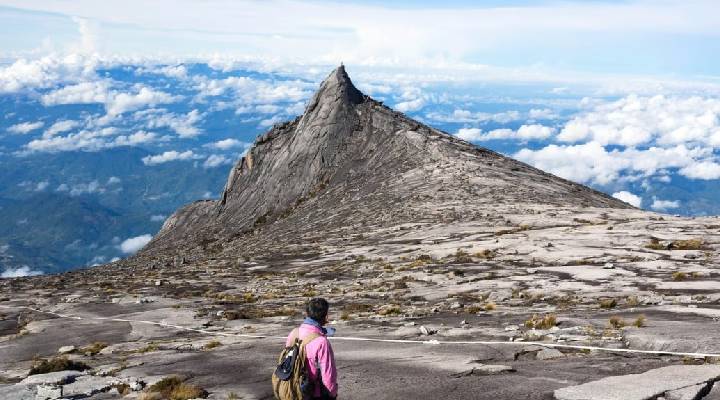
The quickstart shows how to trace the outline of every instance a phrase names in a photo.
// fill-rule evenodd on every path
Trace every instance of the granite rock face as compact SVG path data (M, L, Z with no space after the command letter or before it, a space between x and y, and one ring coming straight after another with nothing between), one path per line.
M269 223L279 224L286 230L306 229L329 232L354 220L357 210L367 210L367 224L389 226L399 223L424 221L448 200L474 204L478 207L491 207L500 204L523 204L610 208L631 208L627 204L596 191L543 172L522 163L468 143L411 119L362 94L352 83L344 68L340 66L327 77L308 104L304 114L295 120L277 125L257 139L246 155L232 169L220 199L215 201L199 201L184 207L168 219L159 233L139 256L175 254L179 248L187 250L212 243L231 250L230 241L244 236Z
M641 374L636 374L610 377L576 386L566 387L555 391L555 399L562 400L643 400L655 399L664 394L667 399L693 399L700 398L707 393L715 381L720 380L720 365L675 365L647 371Z

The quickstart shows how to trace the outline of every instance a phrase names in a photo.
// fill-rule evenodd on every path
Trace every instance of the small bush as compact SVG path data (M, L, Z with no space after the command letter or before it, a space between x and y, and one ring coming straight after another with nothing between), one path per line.
M533 316L524 323L525 327L532 329L549 329L557 325L557 318L555 314L548 314L540 318L537 314L533 314Z
M209 394L204 390L194 385L191 385L184 383L182 378L176 376L164 378L164 379L149 387L147 393L151 395L156 394L160 395L162 399L177 400L188 400L198 398L205 398Z
M107 347L107 344L102 342L95 342L81 349L80 350L81 353L92 356L97 354L105 348Z
M203 346L204 349L207 350L211 350L220 346L222 346L222 343L216 340L213 340Z
M43 359L36 360L30 370L29 375L43 374L69 370L84 371L90 369L90 367L82 362L69 360L66 356L58 356L47 360Z
M675 271L677 272L673 272L672 275L673 280L678 281L683 281L687 279L688 275L684 272L680 271Z
M492 259L497 255L496 251L488 249L485 249L481 251L474 254L475 257L480 258L488 259L488 260Z
M152 343L151 343L146 346L142 348L137 350L137 352L142 354L152 352L158 351L160 349L159 348L156 344Z
M485 304L483 308L484 308L485 311L492 311L496 309L496 305L494 302L490 301Z
M638 306L640 303L640 302L637 296L628 296L626 300L626 304L629 306L634 307Z
M393 281L393 288L396 289L407 289L408 287L408 286L405 280L395 280L397 281Z
M646 326L646 317L643 315L639 315L634 322L633 325L638 328L642 328L642 327Z
M398 315L402 313L401 307L398 305L392 305L385 307L381 308L378 312L379 315L385 316Z
M462 310L469 314L476 314L482 311L485 308L478 305L474 305L466 307Z
M670 246L672 249L683 250L701 250L705 248L705 242L701 239L690 239L686 240L678 240L671 242Z
M609 309L613 308L617 306L617 302L616 299L612 298L610 299L604 299L600 301L599 306L604 309Z
M343 311L349 313L356 313L369 312L373 310L373 305L369 304L359 303L348 303L350 304L347 304L343 307Z
M340 316L340 319L344 321L350 320L351 318L350 313L347 311L343 311Z
M461 249L457 249L455 254L454 255L454 259L455 263L471 263L474 261L470 255L465 251Z
M125 383L117 383L112 385L112 387L116 389L121 396L125 396L129 394L130 394L131 390L129 384Z
M617 316L612 316L609 320L609 325L615 329L619 329L626 326L625 322L621 317Z
M645 245L646 248L654 250L665 250L666 246L662 244L658 238L652 237L649 243Z

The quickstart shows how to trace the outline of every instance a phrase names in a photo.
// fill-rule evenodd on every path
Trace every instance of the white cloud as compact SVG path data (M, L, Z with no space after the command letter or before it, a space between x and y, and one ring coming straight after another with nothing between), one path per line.
M65 56L50 55L35 60L19 59L12 64L4 68L0 67L0 93L13 93L28 89L47 88L54 86L60 83L75 82L80 80L93 78L98 61L96 57L87 57L77 54L72 54Z
M642 203L642 198L627 191L621 191L612 194L612 197L616 198L629 204L635 207L640 208Z
M107 184L110 185L115 184L119 184L121 181L121 179L115 176L112 176L108 179Z
M421 98L416 99L403 102L397 103L394 108L398 111L403 112L410 112L417 111L424 107L426 103L425 99Z
M152 215L150 219L153 222L159 222L163 221L168 217L165 215Z
M63 120L56 122L45 131L43 135L44 137L48 137L56 135L56 134L65 132L80 126L79 122L71 120Z
M636 146L651 143L663 146L670 146L683 143L700 143L713 147L720 147L720 99L696 97L667 97L660 95L652 97L643 97L632 95L613 102L600 104L570 120L557 137L559 141L572 142L594 141L604 145Z
M173 66L166 66L155 69L154 72L158 73L174 78L179 79L183 79L187 78L188 73L187 68L183 65L177 65Z
M70 196L79 196L85 194L101 193L105 192L105 190L96 179L94 181L87 183L81 183L70 186L69 191Z
M123 241L120 245L120 249L123 253L128 254L133 254L140 250L152 240L152 235L148 234L144 234L136 237L129 238Z
M474 112L463 109L456 109L449 115L437 112L428 113L426 117L431 120L439 122L458 123L477 123L491 121L499 123L508 123L514 121L520 120L524 118L523 114L516 110L512 110L496 113Z
M91 82L83 82L72 85L68 85L45 94L40 98L43 105L48 106L66 104L89 104L98 103L103 104L110 101L110 83L107 81L93 81Z
M150 132L140 131L127 135L118 135L119 131L116 127L107 127L102 129L90 130L83 130L63 136L50 136L32 140L24 146L30 152L56 152L81 150L88 151L95 151L122 146L133 146L152 142L160 140L155 133Z
M616 149L609 151L597 142L569 146L552 144L538 150L522 149L513 156L521 161L526 162L538 168L577 182L594 182L602 185L611 183L619 179L623 176L631 178L636 175L644 177L662 173L665 169L690 167L711 154L711 149L695 148L689 148L683 145L667 148L654 147L644 150L629 148L622 150Z
M20 123L10 126L7 130L12 133L19 134L26 134L30 132L38 129L44 126L44 122L40 121L35 122L26 122Z
M528 117L532 119L536 119L551 120L559 118L559 115L554 111L550 109L545 108L543 109L531 109L528 113Z
M35 191L43 191L49 186L49 182L47 181L40 181L42 182L38 182L35 188Z
M145 165L156 165L165 163L173 161L188 160L200 158L193 151L189 150L184 152L180 152L173 150L171 151L167 151L161 154L157 155L143 157L142 160Z
M255 111L260 113L269 114L273 114L278 113L281 109L279 106L270 104L262 104L264 105L259 105L255 107Z
M99 81L83 82L73 85L68 85L50 92L41 97L41 102L46 106L69 104L104 104L107 114L113 116L151 106L176 102L182 97L175 96L140 85L136 85L136 93L127 93L111 89L111 82L106 80L97 80Z
M139 91L135 94L125 93L118 93L114 94L106 105L107 112L111 115L116 115L146 107L149 105L153 106L160 104L171 103L177 101L179 97L145 87L141 87Z
M196 87L194 88L199 91L198 98L203 99L206 97L218 96L230 93L237 105L267 105L282 102L296 102L308 98L312 93L315 88L314 84L297 80L295 81L282 81L282 83L270 82L255 79L248 77L230 77L223 79L209 79L205 77L195 77Z
M29 266L23 266L15 269L6 269L0 274L0 278L12 278L30 276L35 276L43 274L41 271L32 270Z
M458 130L456 136L459 138L470 142L483 140L484 137L481 129L477 128L462 128Z
M212 154L204 161L203 166L205 168L214 168L222 165L231 164L232 160L224 155L220 155Z
M678 201L663 200L653 197L653 202L650 207L654 210L661 211L665 211L671 209L680 208L680 202Z
M709 161L701 161L684 167L680 169L679 173L684 176L692 179L696 179L711 180L720 178L720 166L717 162Z
M157 129L167 127L175 131L180 138L188 138L197 136L203 131L194 125L202 120L204 115L195 108L186 114L180 115L173 113L168 113L163 110L153 110L138 111L134 115L134 119L145 119L146 127L150 129Z
M252 144L240 141L232 138L228 138L208 144L205 146L221 150L227 150L235 148L246 148L252 145Z
M270 118L261 120L259 124L257 125L261 128L268 128L272 126L277 123L281 122L284 120L281 115L276 115Z
M484 134L481 129L475 128L461 128L455 136L465 140L470 141L503 140L508 140L508 139L525 141L532 140L540 140L549 138L555 132L554 128L536 124L532 125L523 125L516 131L509 129L496 129Z

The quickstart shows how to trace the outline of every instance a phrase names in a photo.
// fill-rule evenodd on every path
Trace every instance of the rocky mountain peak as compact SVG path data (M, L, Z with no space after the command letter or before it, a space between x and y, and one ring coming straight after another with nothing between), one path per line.
M271 224L275 228L273 240L288 234L299 238L304 230L312 233L336 231L352 224L386 226L438 219L444 221L477 218L476 211L494 207L510 207L543 205L613 208L628 208L627 204L584 186L567 181L486 149L482 149L411 119L362 94L353 84L342 64L329 74L309 102L303 115L295 120L277 125L257 139L253 147L231 170L221 198L216 201L200 201L184 207L167 220L162 229L145 251L155 253L185 251L203 242L222 242L242 237L245 242Z

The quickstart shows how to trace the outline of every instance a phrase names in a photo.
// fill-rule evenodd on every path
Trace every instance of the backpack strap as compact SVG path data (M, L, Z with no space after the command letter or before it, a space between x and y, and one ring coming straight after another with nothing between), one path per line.
M300 344L304 347L311 342L316 339L322 336L324 335L322 335L314 332L309 334L302 340L302 344Z

